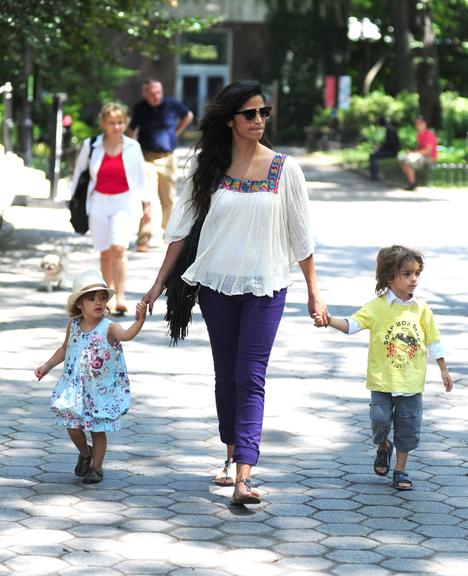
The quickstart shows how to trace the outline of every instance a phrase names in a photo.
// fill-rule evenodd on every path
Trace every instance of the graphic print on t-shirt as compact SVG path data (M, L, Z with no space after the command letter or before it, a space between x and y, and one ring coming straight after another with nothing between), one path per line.
M398 369L403 369L408 367L416 355L419 345L420 337L417 325L408 321L402 320L390 325L386 331L384 343L387 351L387 356L392 366Z

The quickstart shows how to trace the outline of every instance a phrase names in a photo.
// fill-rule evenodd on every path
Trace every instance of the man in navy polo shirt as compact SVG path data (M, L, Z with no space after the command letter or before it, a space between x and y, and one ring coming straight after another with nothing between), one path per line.
M161 206L160 225L164 230L171 213L175 195L176 171L176 164L173 152L177 144L177 138L191 123L193 119L193 114L184 104L175 98L165 96L161 82L151 79L144 82L142 94L144 99L135 106L129 128L129 136L136 137L142 148L146 163L149 182L155 183ZM152 233L151 222L141 220L137 243L137 251L147 251Z

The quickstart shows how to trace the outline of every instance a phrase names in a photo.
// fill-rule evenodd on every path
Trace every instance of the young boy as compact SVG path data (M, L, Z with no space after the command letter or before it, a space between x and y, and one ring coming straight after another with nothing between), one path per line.
M364 306L348 319L328 316L328 325L350 335L365 329L370 329L370 338L367 375L367 388L371 390L371 408L370 412L374 444L379 445L374 462L374 471L378 476L388 475L394 444L396 449L396 463L393 475L393 485L399 490L412 490L413 484L405 469L409 452L419 445L422 411L422 394L425 382L427 349L439 365L443 384L447 393L453 389L453 382L447 368L438 330L429 307L422 299L413 295L424 266L422 255L418 252L402 246L394 245L380 250L377 256L376 275L376 298ZM319 327L324 326L322 319L316 315L314 324ZM393 444L388 438L393 420Z

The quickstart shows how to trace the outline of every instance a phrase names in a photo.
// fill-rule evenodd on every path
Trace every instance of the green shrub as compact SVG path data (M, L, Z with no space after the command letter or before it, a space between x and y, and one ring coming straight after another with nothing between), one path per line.
M77 104L65 103L64 110L64 114L71 115L73 122L71 129L72 138L71 139L72 146L80 147L82 142L87 138L98 132L98 127L94 128L80 119L81 105Z
M32 167L43 171L47 174L49 170L49 156L50 152L48 144L41 142L37 142L33 144L32 153Z
M345 144L357 143L365 141L374 145L383 139L383 133L379 128L377 124L379 117L384 116L389 119L398 127L402 148L414 148L416 144L414 121L419 111L418 94L401 91L395 98L381 92L373 92L366 97L358 96L352 96L350 102L350 109L338 110L337 115L339 124L341 141ZM453 92L446 92L441 95L441 102L443 113L443 127L437 132L439 140L442 145L449 146L453 144L454 139L466 137L468 130L468 98L464 98ZM333 110L327 109L321 109L314 116L313 127L318 128L323 132L333 132L336 128L336 121Z
M367 137L372 136L378 137L379 133L375 132L375 128L380 117L384 116L392 121L395 125L402 125L412 122L417 114L418 108L418 98L416 94L404 92L400 94L395 98L380 92L373 92L366 97L352 96L349 109L340 110L338 114L343 142L355 142L367 138L363 131L367 127ZM374 132L369 132L370 126L374 126Z
M442 141L445 145L450 146L456 137L464 138L468 132L468 98L461 97L455 92L446 92L441 95L441 102L443 113L443 123L442 132L439 136Z

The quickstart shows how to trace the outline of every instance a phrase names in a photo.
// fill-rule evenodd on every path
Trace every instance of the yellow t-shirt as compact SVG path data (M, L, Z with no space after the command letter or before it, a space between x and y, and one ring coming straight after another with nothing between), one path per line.
M405 305L395 302L389 303L385 295L376 298L365 305L352 316L362 329L370 329L370 340L368 356L367 383L367 388L373 391L407 393L421 393L424 389L426 370L427 345L440 341L440 336L433 317L432 311L424 301L418 298L418 302L409 305Z

